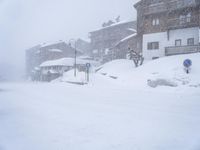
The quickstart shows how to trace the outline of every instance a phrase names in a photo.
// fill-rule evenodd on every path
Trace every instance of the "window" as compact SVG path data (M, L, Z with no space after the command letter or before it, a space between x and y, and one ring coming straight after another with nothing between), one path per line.
M194 38L190 38L187 40L187 44L190 45L194 45Z
M178 18L180 19L180 24L184 24L185 22L185 17L186 16L182 15Z
M159 42L152 42L147 44L147 49L150 50L154 50L159 49Z
M156 25L159 25L160 23L160 21L157 17L156 21Z
M186 21L187 23L191 22L191 13L188 13L186 17Z
M175 40L175 46L181 46L181 39L177 39L179 40Z
M155 17L152 21L152 25L155 26L160 24L160 21L157 17L155 20Z
M181 25L186 23L190 23L191 22L191 18L192 16L190 12L188 14L184 15L180 15L179 19L180 21L180 23Z
M154 18L152 21L152 25L155 26L156 24L156 20Z

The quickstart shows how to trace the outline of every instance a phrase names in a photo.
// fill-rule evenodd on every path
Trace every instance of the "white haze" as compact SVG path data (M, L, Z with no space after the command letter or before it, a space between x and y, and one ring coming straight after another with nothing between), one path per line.
M79 0L0 0L0 70L0 76L5 75L21 75L24 73L25 59L25 50L33 46L43 42L51 41L64 40L68 40L71 38L82 38L87 39L88 35L88 32L100 27L103 22L110 19L114 19L119 15L121 16L121 20L132 20L136 19L136 12L133 7L133 5L137 0L83 0L85 1Z

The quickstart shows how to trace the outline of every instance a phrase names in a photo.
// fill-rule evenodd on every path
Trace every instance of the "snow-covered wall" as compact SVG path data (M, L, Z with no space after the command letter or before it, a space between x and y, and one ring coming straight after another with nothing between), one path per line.
M163 32L148 34L144 34L143 37L143 55L145 58L146 59L151 59L154 57L161 57L165 56L165 49L166 47L170 47L175 46L175 40L181 39L181 45L183 46L187 46L187 40L190 38L194 38L194 44L197 45L200 43L200 29L199 27L196 27L192 28L188 28L172 30L169 31L169 40L168 38L168 34L167 32ZM147 47L148 43L150 43L151 42L159 42L159 49L157 50L148 50Z
M199 28L199 45L200 43L200 26Z
M195 28L187 28L183 29L171 30L169 32L169 38L168 45L171 46L175 46L175 40L180 39L181 39L182 43L182 46L186 46L187 44L187 40L190 38L194 38L194 45L198 45L199 41L199 28L197 27L193 27Z
M152 59L154 57L161 57L165 56L165 48L167 45L167 32L162 32L158 33L148 34L143 35L143 55L145 59ZM150 43L151 42L159 42L159 49L155 50L148 50L148 43Z

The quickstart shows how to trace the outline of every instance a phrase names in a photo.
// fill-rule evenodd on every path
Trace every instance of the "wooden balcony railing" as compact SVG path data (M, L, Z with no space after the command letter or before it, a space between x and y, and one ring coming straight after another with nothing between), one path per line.
M199 16L193 16L191 17L180 18L168 19L167 25L169 30L170 29L174 29L182 27L189 27L198 26L199 22L198 24Z
M146 15L156 13L167 11L167 5L166 7L165 3L158 3L156 4L155 4L148 6L144 8L144 14Z
M172 55L185 54L193 53L200 52L200 45L193 45L191 46L180 46L166 47L165 50L165 55L168 56Z
M190 7L196 6L200 3L196 0L166 0L166 2L163 2L152 4L148 6L144 7L144 14L147 15L157 13L168 11L171 11L176 10L181 8Z
M197 5L196 0L169 0L167 4L168 5L168 9L170 10L174 10L182 8L189 7Z

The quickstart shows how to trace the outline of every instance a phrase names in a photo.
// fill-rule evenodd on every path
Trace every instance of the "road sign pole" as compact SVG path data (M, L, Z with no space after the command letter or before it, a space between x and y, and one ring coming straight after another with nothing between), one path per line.
M89 82L89 67L87 70L87 82Z
M190 68L192 65L192 61L189 59L185 59L187 60L184 60L183 64L185 68L186 73L189 74L190 73L190 69L192 68Z
M87 82L89 82L89 75L91 64L90 63L86 63L86 67L87 77Z

